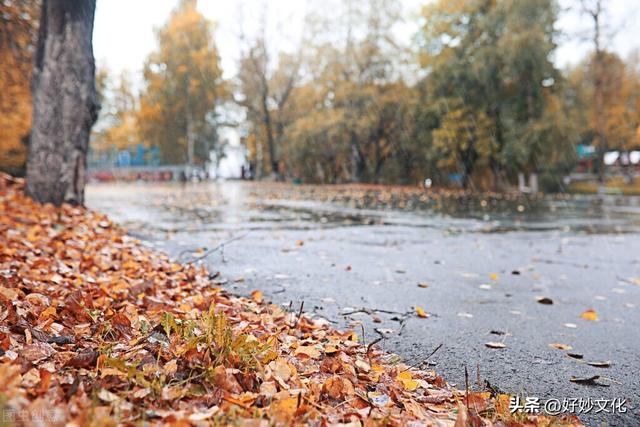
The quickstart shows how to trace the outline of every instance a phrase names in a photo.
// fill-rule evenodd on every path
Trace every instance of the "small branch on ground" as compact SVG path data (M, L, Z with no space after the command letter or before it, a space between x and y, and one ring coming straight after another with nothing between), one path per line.
M223 242L211 249L205 251L201 254L189 260L182 261L183 263L188 264L194 263L201 260L218 251L224 251L224 247L229 244L233 242L241 239L247 236L250 232L250 230L240 235L235 236L230 239Z

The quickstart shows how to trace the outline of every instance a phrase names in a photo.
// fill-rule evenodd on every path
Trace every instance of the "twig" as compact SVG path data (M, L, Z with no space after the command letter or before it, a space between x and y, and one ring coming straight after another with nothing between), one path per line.
M342 316L346 316L354 314L363 313L371 315L371 314L376 313L394 314L397 315L406 316L407 312L404 313L393 311L382 309L378 309L360 308L362 309L357 309L352 311L346 312L342 312L338 315Z
M374 330L379 336L380 337L374 340L367 346L366 353L370 365L372 365L373 364L371 358L369 354L372 347L379 342L385 339L386 338L382 332L377 328L374 328Z
M248 231L240 235L235 236L228 240L221 243L215 247L206 251L190 260L184 261L184 263L188 264L196 262L201 260L205 258L215 252L219 250L224 250L224 246L241 239L247 236L250 231Z
M443 348L444 343L441 343L424 359L421 361L406 368L405 371L423 365L427 363L430 357L434 355L442 346Z
M304 303L304 299L301 303L299 311L296 322L294 327L297 327L300 321L303 311Z
M469 401L468 396L469 398L469 385L468 370L466 365L464 366L465 380L465 399L466 403L467 411L469 410Z

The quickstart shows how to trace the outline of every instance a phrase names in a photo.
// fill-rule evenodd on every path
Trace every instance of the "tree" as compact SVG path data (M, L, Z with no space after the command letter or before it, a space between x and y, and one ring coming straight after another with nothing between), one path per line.
M626 151L634 149L638 144L638 128L640 117L639 91L640 85L640 72L634 67L633 56L627 63L614 52L602 51L598 60L595 52L571 71L569 78L578 99L577 112L581 117L584 124L583 140L598 145L605 140L607 149ZM606 68L606 73L600 78L595 77L600 67ZM597 91L601 92L602 102L598 103L593 102Z
M282 146L285 130L291 118L290 97L299 80L302 56L302 44L289 52L276 52L267 35L267 23L268 10L266 1L260 16L259 30L255 36L247 35L241 25L240 41L242 48L239 64L239 71L236 77L237 94L234 98L235 103L244 109L249 127L249 152L255 166L256 176L261 178L265 169L274 178L280 180L283 176L280 165L283 147Z
M124 71L114 79L110 76L108 71L103 68L98 70L97 79L102 108L101 113L95 126L92 142L92 149L96 151L108 152L117 149L129 149L140 142L137 119L139 114L139 101L132 87L132 80L129 73Z
M483 160L487 165L495 150L495 140L493 136L492 122L484 111L476 111L454 102L454 105L444 104L447 111L443 117L440 126L433 133L433 144L439 159L439 166L461 172L461 186L466 189L471 186L471 177L478 160Z
M27 140L31 125L32 106L31 89L31 80L33 61L33 53L37 37L38 20L40 4L38 0L25 0L18 2L0 2L0 94L0 161L0 169L13 173L23 174L27 155Z
M298 79L300 66L299 59L294 56L282 53L277 64L271 69L269 54L264 37L260 37L246 52L240 63L239 79L241 96L235 101L247 110L247 116L253 124L256 134L264 138L268 150L270 171L276 178L280 178L278 151L281 143L286 125L286 111L291 93Z
M546 111L557 91L560 74L550 60L556 45L554 25L557 14L557 3L553 0L534 0L449 2L442 0L424 7L424 23L421 39L421 63L427 74L424 84L431 99L423 100L438 105L444 103L458 106L450 109L441 109L440 127L446 123L453 124L448 116L454 113L466 117L471 114L476 116L475 123L479 126L487 120L492 121L490 137L495 141L489 159L485 164L493 174L493 187L500 189L505 173L512 174L521 170L537 173L540 148L555 149L553 144L547 144L542 140L554 132L541 132L541 122L547 119ZM461 164L460 172L463 176L475 168L465 163L480 160L481 156L470 155ZM439 132L439 142L454 140L443 138ZM471 131L470 125L464 124L462 128ZM434 150L435 156L441 154L442 150ZM485 134L481 128L473 133Z
M397 162L408 162L408 131L413 99L412 92L402 78L400 65L406 53L394 40L393 27L399 21L398 2L394 0L370 0L366 2L347 1L333 7L331 16L319 12L307 19L316 25L305 46L301 83L290 92L289 109L285 110L285 136L282 150L286 157L287 170L292 171L297 177L326 182L395 180L399 174ZM411 174L401 173L405 179Z
M593 21L593 29L592 38L594 53L592 78L594 90L593 91L593 99L595 118L595 139L598 155L598 176L600 183L604 184L605 180L605 173L604 156L608 149L608 142L606 137L604 113L605 94L603 85L607 70L604 63L603 32L603 28L604 4L603 0L580 0L580 4L583 12L587 14Z
M90 132L99 112L95 84L95 67L92 45L92 37L95 8L95 0L43 0L33 74L33 120L27 169L27 193L41 203L50 202L59 206L64 202L82 204L84 200L86 158Z
M145 143L159 147L163 164L186 163L191 165L208 161L209 151L215 147L217 140L217 115L216 108L227 96L217 49L213 37L213 24L197 11L197 0L181 0L165 25L157 31L158 50L149 56L144 69L145 89L141 95L138 122L140 134Z

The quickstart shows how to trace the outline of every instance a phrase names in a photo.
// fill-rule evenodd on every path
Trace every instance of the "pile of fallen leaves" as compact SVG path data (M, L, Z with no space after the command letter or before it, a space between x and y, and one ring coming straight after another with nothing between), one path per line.
M516 191L499 192L441 188L423 188L418 186L370 184L302 185L293 185L285 183L269 183L261 182L260 187L253 190L253 194L261 199L278 200L313 200L337 204L359 209L388 209L412 211L417 210L433 210L453 215L472 212L486 213L509 210L520 213L537 208L544 197L543 193L523 194ZM569 196L565 194L557 194L552 198L565 200Z
M23 181L0 175L0 407L4 420L21 424L78 425L152 422L179 424L305 424L322 425L342 423L407 425L547 425L551 423L580 424L576 418L558 419L509 414L509 396L457 391L435 374L401 364L398 357L360 343L355 332L338 332L319 319L311 319L264 302L260 292L254 292L251 298L235 297L220 289L203 268L173 263L165 256L146 249L103 215L73 206L38 206L23 194Z

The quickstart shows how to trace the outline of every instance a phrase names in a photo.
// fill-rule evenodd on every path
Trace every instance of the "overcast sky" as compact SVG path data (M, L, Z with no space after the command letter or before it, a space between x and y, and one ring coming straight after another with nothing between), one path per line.
M146 56L157 47L153 29L165 22L178 0L98 0L97 4L94 37L94 53L99 65L107 65L114 73L125 69L139 74ZM264 4L264 0L199 0L199 9L208 18L216 23L217 29L215 35L226 78L234 74L237 63L239 23L244 22L245 31L250 32L257 28L257 19ZM609 37L608 46L624 56L640 45L640 0L604 0L609 12L606 21L613 36ZM562 12L557 26L564 33L555 60L561 67L580 61L587 49L587 45L579 40L586 34L590 23L587 17L579 13L575 7L579 0L561 0ZM301 31L303 17L311 2L320 0L268 0L270 31L271 36L284 35L284 40L296 39ZM398 29L397 37L409 43L411 37L417 30L414 17L428 0L402 0L407 23Z

